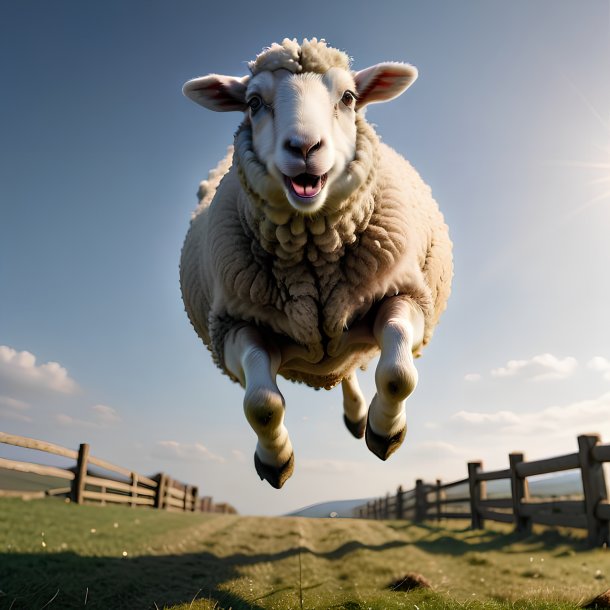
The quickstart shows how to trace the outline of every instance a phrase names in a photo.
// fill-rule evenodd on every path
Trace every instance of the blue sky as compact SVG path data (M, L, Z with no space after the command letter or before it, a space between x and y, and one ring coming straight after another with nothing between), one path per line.
M284 2L210 4L192 1L23 2L0 3L0 118L0 429L71 446L90 441L93 454L145 473L164 470L246 513L278 514L318 501L379 495L420 478L451 480L465 475L467 459L482 458L488 467L506 467L508 451L521 450L533 458L574 451L576 433L595 430L610 442L610 272L610 3L606 0L583 3L553 0L393 2L312 2L296 7ZM339 391L319 392L280 381L297 461L295 475L280 492L259 481L251 462L256 439L242 415L242 391L216 370L183 312L178 283L178 259L199 182L225 153L241 116L208 112L181 96L184 81L206 73L245 74L245 63L264 47L285 37L322 37L353 56L355 70L386 60L407 61L419 67L420 77L404 96L367 111L382 138L409 159L431 186L450 227L455 249L455 280L448 310L418 365L420 383L407 405L409 430L405 445L384 464L343 429ZM372 398L374 363L361 378L365 394Z

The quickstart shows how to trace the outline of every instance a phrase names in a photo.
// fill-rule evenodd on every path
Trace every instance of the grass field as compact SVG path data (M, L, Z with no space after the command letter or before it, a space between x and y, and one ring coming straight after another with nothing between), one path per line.
M90 608L120 609L171 608L175 610L308 609L387 610L398 608L426 610L440 608L542 608L555 610L573 608L610 587L610 551L603 549L587 550L581 539L549 531L521 538L500 526L477 532L468 530L465 523L415 525L409 522L324 519L243 517L227 515L187 514L119 507L76 506L57 499L37 500L1 499L0 508L0 607L15 610ZM387 586L411 571L428 578L433 589L406 592L392 591Z

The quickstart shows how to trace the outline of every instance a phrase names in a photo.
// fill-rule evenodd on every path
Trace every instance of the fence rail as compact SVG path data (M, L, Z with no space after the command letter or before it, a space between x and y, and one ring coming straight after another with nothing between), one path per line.
M434 484L418 479L414 489L406 491L400 486L395 494L372 500L354 510L354 517L378 519L411 519L419 522L428 519L469 519L473 529L481 529L487 520L514 524L517 531L530 532L533 524L587 529L588 541L592 546L610 545L610 505L603 465L610 462L610 444L602 444L598 434L578 436L578 451L570 454L528 462L522 453L510 453L509 458L509 468L484 472L482 462L468 462L468 478L443 484L439 479ZM583 500L553 498L549 500L533 498L529 493L528 477L576 469L580 470L583 492ZM510 498L487 498L487 481L506 480L510 486ZM467 492L458 495L454 489L461 486L467 487ZM452 489L454 493L448 496L447 491Z
M0 458L0 469L62 479L70 482L70 486L46 491L48 495L66 495L77 503L122 504L134 507L148 507L175 511L236 513L235 509L227 503L214 503L211 497L200 498L198 487L182 483L173 479L164 473L148 477L91 455L89 444L81 443L78 451L36 439L0 432L0 443L51 454L75 461L75 465L67 469L33 462Z

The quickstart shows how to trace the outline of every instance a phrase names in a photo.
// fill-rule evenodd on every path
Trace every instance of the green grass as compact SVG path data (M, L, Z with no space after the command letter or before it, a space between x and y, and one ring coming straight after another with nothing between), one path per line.
M610 587L610 552L604 549L587 550L582 539L549 530L521 538L502 526L473 533L465 522L418 525L408 522L323 519L243 517L227 515L186 514L120 507L76 506L57 499L25 501L2 498L0 506L0 608L20 609L123 608L171 608L175 610L309 609L386 610L397 608L426 610L450 608L483 609L572 609ZM421 574L432 583L433 589L407 592L389 591L388 585L411 571Z

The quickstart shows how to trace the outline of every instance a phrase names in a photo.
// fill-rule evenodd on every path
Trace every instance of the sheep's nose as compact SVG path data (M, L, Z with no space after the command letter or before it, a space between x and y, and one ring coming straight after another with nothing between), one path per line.
M293 137L286 140L284 144L284 148L293 155L307 159L307 157L321 148L323 144L321 139L317 138L308 139L304 139L296 137Z

